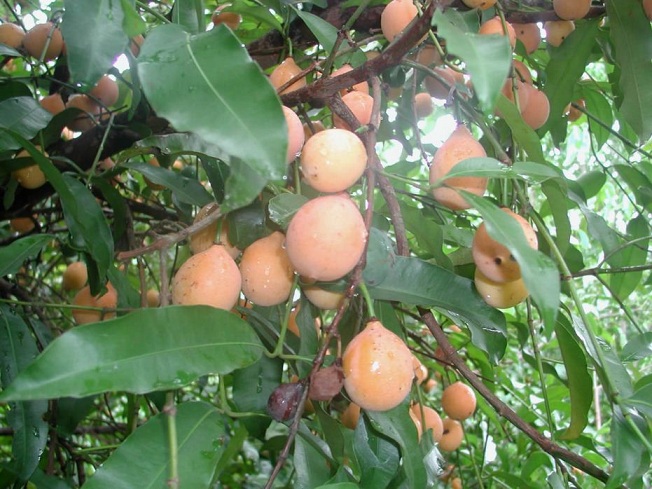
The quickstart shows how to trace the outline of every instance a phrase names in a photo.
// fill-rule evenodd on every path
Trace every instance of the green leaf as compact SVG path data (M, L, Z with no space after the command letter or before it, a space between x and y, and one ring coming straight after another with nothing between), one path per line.
M46 445L48 437L48 424L45 420L45 415L49 409L47 401L10 402L7 417L7 423L13 429L12 444L12 452L15 463L13 467L19 479L23 481L28 480L36 468ZM38 354L38 349L34 338L22 318L12 313L8 306L0 303L0 369L2 384L5 388Z
M614 120L613 109L602 93L596 90L589 89L585 89L582 93L588 113L596 118L588 117L589 130L591 135L596 139L596 146L595 150L599 151L609 138L611 134L608 128L612 127ZM602 122L606 127L599 123Z
M637 409L649 419L652 419L652 382L636 390L629 398L625 399L625 403Z
M168 424L167 414L161 412L141 426L125 440L97 470L93 476L83 485L84 489L109 489L162 488L166 487L169 476L170 454L168 448ZM177 406L174 418L177 434L177 460L180 487L197 488L209 487L217 463L223 451L228 438L225 429L226 421L216 408L205 402L188 402Z
M204 14L203 9L202 0L175 0L171 15L172 22L184 27L189 32L195 34L205 30Z
M645 446L634 431L628 424L619 408L614 406L614 415L611 421L611 432L613 463L613 469L605 489L614 489L624 484L628 485L634 481L638 481L645 473L649 471L650 455ZM633 421L644 436L650 439L650 434L648 426L639 416L631 415Z
M546 66L544 91L550 101L550 114L545 126L538 132L542 134L565 121L564 116L564 110L568 103L573 101L574 89L584 72L590 56L593 50L601 19L593 19L577 23L577 27L559 47L550 50L550 60Z
M464 198L476 208L482 216L488 232L491 237L506 246L519 264L524 282L531 296L538 305L541 315L548 330L553 330L559 306L561 289L559 271L552 259L529 246L522 229L518 222L489 201L468 192L462 192Z
M16 150L22 146L10 133L7 133L3 130L9 130L14 132L26 139L32 139L41 129L45 128L52 118L52 115L44 109L40 105L33 97L19 96L6 99L0 102L0 130L0 151Z
M557 171L551 167L546 165L532 162L517 162L510 166L504 164L494 158L486 157L474 157L465 159L457 164L442 178L434 183L433 186L438 186L446 180L453 177L470 176L475 176L516 179L524 179L528 178L534 181L545 181L549 179L561 179L562 175Z
M615 59L620 68L619 86L623 94L622 104L619 109L625 119L633 128L641 141L647 141L652 133L652 94L649 89L652 84L652 43L645 41L652 38L652 30L649 19L645 16L638 0L620 0L616 2L606 2L607 11L610 29L610 36L615 48Z
M425 307L436 307L444 311L456 321L469 327L472 335L472 342L479 348L487 353L491 361L495 363L503 356L506 346L506 328L505 319L502 313L486 304L474 289L473 282L450 271L414 257L396 256L380 231L372 228L370 236L366 267L363 274L365 282L373 299L395 301L410 305L417 305Z
M546 203L548 204L554 220L557 246L562 254L565 254L569 248L571 235L571 227L568 215L568 208L567 187L560 185L560 181L554 181L550 180L543 183L541 189L546 198Z
M460 28L463 24L459 13L454 9L447 9L443 12L438 8L433 17L433 23L437 28L437 34L445 39L447 52L458 57L463 60L471 76L473 87L482 108L487 113L492 112L498 95L503 86L508 75L512 61L512 51L507 37L499 35L482 35Z
M428 486L429 472L426 467L425 458L419 445L416 426L409 415L407 404L404 403L388 411L367 411L366 414L371 421L374 428L398 443L401 449L401 455L402 465L409 482L408 487L421 488Z
M176 388L191 382L200 376L212 373L224 374L254 363L262 354L263 346L249 325L233 313L206 306L172 306L163 308L139 310L115 319L76 327L55 339L31 365L24 370L0 396L2 400L50 399L65 396L80 397L110 391L124 391L139 393ZM80 357L79 351L87 352ZM76 359L72 364L70 358Z
M122 163L121 166L135 170L143 174L147 179L156 184L162 185L170 189L177 198L182 202L201 207L209 203L215 201L209 192L195 179L187 177L177 172L145 163L134 161Z
M652 202L649 192L652 187L652 183L644 173L630 165L620 164L612 165L618 172L633 194L638 204L649 208L649 207Z
M66 42L67 58L72 82L80 84L87 90L93 87L96 82L106 73L113 64L116 58L126 49L128 42L127 34L123 30L123 23L125 19L122 2L107 0L98 0L90 2L83 0L64 0L65 9L61 29Z
M135 8L134 0L120 0L124 16L122 25L123 29L127 36L131 38L136 36L145 32L147 27L146 23L141 18Z
M302 205L308 201L308 198L302 195L288 193L284 193L274 197L269 201L268 208L269 216L271 220L282 228L286 229L290 221L296 212Z
M546 163L542 148L541 140L535 131L524 122L517 107L502 94L500 94L496 102L496 110L509 127L515 140L525 151L530 159L538 163Z
M632 337L623 348L621 354L622 361L625 362L634 361L646 358L652 355L652 332L646 332Z
M338 36L338 30L330 23L315 15L296 8L293 8L298 17L302 20L314 35L324 49L326 55L329 55L333 48Z
M37 234L18 239L9 245L4 247L0 248L0 277L18 272L24 262L40 253L41 251L54 237L53 235L47 235Z
M647 219L644 215L639 215L627 223L627 237L629 240L625 247L609 258L609 263L613 265L617 262L623 266L639 266L647 263L648 253L648 247L650 231ZM643 276L643 271L634 271L611 274L609 282L612 290L621 300L627 298L636 288L640 282Z
M249 56L244 47L228 28L221 26L201 34L190 35L176 25L163 25L152 30L141 49L138 70L145 94L159 116L167 118L177 130L193 132L218 150L208 154L233 165L222 207L224 212L250 203L269 180L282 178L287 170L285 159L287 144L287 129L280 102L273 88L258 66Z
M571 330L565 327L569 324L565 322L556 322L555 330L565 368L571 403L571 420L570 425L560 437L565 440L574 439L580 436L588 423L588 414L591 407L593 395L593 381L588 369L585 353Z
M397 444L375 430L367 417L361 414L354 433L353 450L361 471L360 478L360 487L364 489L374 489L387 486L396 475L399 469L400 459L400 452Z
M341 483L336 483L319 486L317 489L359 489L360 487L359 485L351 482L339 482Z
M294 450L294 457L293 461L296 472L296 479L293 487L297 489L312 489L325 483L331 478L331 464L325 455L330 456L328 448L321 439L312 434L303 424L300 427L298 435L295 439Z

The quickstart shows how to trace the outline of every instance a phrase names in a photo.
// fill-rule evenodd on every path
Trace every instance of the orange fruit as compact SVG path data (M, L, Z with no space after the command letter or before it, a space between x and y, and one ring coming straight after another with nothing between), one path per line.
M410 24L414 18L418 15L418 11L412 0L391 0L385 7L381 15L381 30L385 38L390 42Z
M107 292L101 295L95 297L91 295L89 286L84 286L75 296L73 300L73 305L80 306L93 307L109 309L115 309L117 306L117 292L111 283L107 283ZM73 309L72 314L75 322L79 325L95 322L112 318L116 315L115 311L102 311L79 309Z
M62 283L63 289L67 291L72 290L80 290L86 285L88 278L86 263L79 261L69 264L64 272L62 279Z
M531 54L538 49L541 42L541 36L539 28L536 23L529 23L523 24L513 23L512 26L515 31L516 37L524 46L527 54Z
M29 55L39 60L43 54L43 61L49 61L58 57L62 52L64 43L61 31L50 22L37 24L26 33L23 39L23 46Z
M468 418L475 412L476 406L476 399L475 392L467 385L459 381L451 384L445 388L442 395L441 404L443 410L449 417L458 420L463 420Z
M12 48L17 49L22 45L25 33L21 27L15 24L8 22L0 24L0 43L4 44Z
M277 90L291 80L298 76L302 70L291 57L288 57L275 68L270 75L270 81ZM304 77L298 79L286 88L279 92L280 95L302 88L306 86L306 79Z

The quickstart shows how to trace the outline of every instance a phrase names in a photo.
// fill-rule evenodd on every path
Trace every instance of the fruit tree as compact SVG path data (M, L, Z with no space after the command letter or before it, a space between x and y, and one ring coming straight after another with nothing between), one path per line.
M639 0L227 0L4 0L0 8L0 486L16 488L364 488L644 488L652 486L652 331L650 327L652 172L652 3Z

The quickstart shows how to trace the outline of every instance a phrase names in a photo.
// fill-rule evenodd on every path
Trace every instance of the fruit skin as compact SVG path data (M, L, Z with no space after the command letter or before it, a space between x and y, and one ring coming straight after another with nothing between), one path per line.
M591 6L591 0L553 0L553 8L558 17L563 20L575 20L583 18L588 14Z
M468 129L460 124L442 145L435 154L430 168L429 181L431 185L449 173L453 167L463 160L473 157L486 157L486 152L480 143L475 140ZM459 195L455 189L462 189L480 196L486 191L488 179L480 177L454 177L445 181L445 186L434 188L432 192L435 199L442 205L454 210L469 209L470 205Z
M86 285L88 278L88 274L86 264L80 261L70 263L64 272L62 279L62 283L63 289L67 291L72 290L80 290Z
M291 57L288 57L275 68L270 75L270 81L277 90L282 86L299 74L302 70ZM286 94L306 86L306 79L304 77L297 80L279 93L279 95Z
M160 294L157 290L153 289L148 289L146 293L147 305L147 307L159 307L160 303Z
M321 121L311 121L311 124L305 123L303 125L304 137L305 135L304 143L314 135L327 129Z
M279 230L268 236L257 240L244 250L239 266L242 279L242 291L247 299L260 306L272 306L280 304L288 300L293 285L294 271L284 247L285 237Z
M23 42L24 36L25 38L25 33L21 27L12 23L6 22L0 25L0 43L4 44L12 48L16 49L20 47Z
M458 421L451 418L445 418L442 420L443 428L443 435L439 442L438 446L441 451L450 452L457 450L462 444L464 437L464 431L461 423Z
M498 16L496 16L482 24L478 32L479 34L486 35L496 34L501 35L507 35L512 49L515 47L516 41L516 33L513 27L509 22L505 22L505 28L503 28L503 24L501 18Z
M17 217L19 218L14 218L10 220L10 228L15 232L19 234L25 234L31 232L35 227L35 223L33 218L29 217Z
M65 110L65 105L59 93L55 93L44 97L40 100L40 104L42 107L53 115L56 115L64 110Z
M381 14L381 30L384 36L389 42L393 41L396 36L404 30L407 26L418 14L418 10L411 0L391 0L386 6Z
M451 384L444 389L441 400L441 404L442 408L448 417L461 421L471 416L474 412L476 408L476 399L475 392L467 385L459 381Z
M652 21L652 0L643 0L642 4L646 15L648 19Z
M29 189L35 189L40 187L46 183L46 177L38 165L39 164L33 164L13 171L12 174L13 178L23 187ZM16 158L31 158L30 154L25 150L21 150L16 156ZM47 153L42 153L47 157ZM40 150L40 147L36 147Z
M342 96L346 95L350 91L357 91L368 94L369 90L367 81L364 81L354 85L348 89L344 89L339 92ZM348 64L343 64L341 67L335 70L331 73L331 77L335 77L349 72L353 70L352 66Z
M461 479L458 477L457 477L451 480L451 482L450 487L451 485L451 489L463 489L463 487Z
M226 310L232 309L237 302L241 287L241 277L239 269L235 262L222 245L213 245L207 250L192 256L177 271L172 281L172 302L179 305L196 304L202 304Z
M570 122L574 122L578 120L582 116L584 112L576 107L569 103L568 106L568 119ZM579 106L584 109L586 108L585 99L580 99L574 102Z
M189 242L189 246L192 253L196 254L206 250L214 244L219 225L220 224L216 221L204 228L190 235ZM197 213L193 221L193 224L203 220L209 215L214 212L219 212L219 206L214 202L204 205Z
M343 129L334 128L322 131L312 136L306 143L303 149L300 160L301 168L304 178L311 187L318 191L332 193L344 191L350 187L361 177L365 170L367 162L367 154L364 144L353 132ZM355 94L360 92L350 92Z
M534 23L518 24L513 22L512 26L515 31L516 37L524 46L527 54L531 54L538 49L541 42L541 35L538 26Z
M422 119L432 114L434 110L434 105L430 93L426 92L421 92L414 95L414 108L417 119Z
M344 377L341 365L336 362L334 364L319 370L312 376L309 388L309 399L317 401L329 401L334 397L339 394L343 385Z
M333 291L324 289L314 285L303 285L301 288L304 294L309 301L318 308L322 310L334 310L338 309L344 299L345 294L341 291Z
M488 278L478 269L476 269L474 277L475 286L484 301L490 306L501 309L512 307L524 301L530 295L522 278L513 281L500 283L493 281Z
M426 432L430 428L432 431L433 441L438 442L442 439L444 429L441 417L439 415L434 409L427 406L420 406L419 404L415 404L410 408L422 426L422 432ZM422 415L422 409L423 411L423 418Z
M105 74L88 93L97 99L105 106L109 107L114 105L118 101L119 95L119 87L115 80Z
M527 106L521 111L521 115L524 121L532 128L536 130L542 127L548 119L550 112L550 103L546 94L535 87L525 84L524 87L529 93Z
M23 41L23 46L29 55L37 59L41 57L48 41L49 43L43 57L43 61L49 61L55 59L61 54L63 47L63 37L60 30L54 26L50 21L45 23L37 24L25 34Z
M240 25L242 21L241 15L235 12L223 12L224 9L230 7L232 4L223 4L225 5L218 6L212 15L211 20L214 26L218 26L220 24L224 24L232 30L236 30Z
M90 287L88 286L83 287L76 295L73 300L73 305L96 307L110 309L115 309L117 306L117 292L111 283L107 283L107 292L102 295L95 297L91 296ZM96 322L112 318L116 315L115 311L99 311L91 310L73 309L72 314L75 322L79 325Z
M425 87L432 97L442 100L448 98L451 89L458 83L464 83L464 78L463 74L447 66L442 68L435 68L433 71L441 77L448 84L446 85L433 76L427 76L424 80Z
M521 277L520 267L511 254L508 248L491 237L486 228L484 221L477 229L474 235L472 246L472 256L477 268L487 277L491 280L497 282L507 282L515 280ZM506 208L501 208L501 210L517 221L521 227L527 241L531 248L537 249L538 245L538 241L536 233L530 224L521 216Z
M367 235L364 221L356 205L347 194L334 194L318 197L307 202L299 209L290 222L286 236L286 248L290 261L298 273L310 280L321 281L330 281L339 279L351 271L359 261L364 251Z
M341 420L344 426L350 429L354 430L357 426L360 415L361 410L360 406L352 402L351 402L344 411L341 416Z
M546 42L550 45L558 48L568 35L575 30L575 25L573 21L560 20L562 21L548 21L544 23L544 29L546 32Z
M296 113L288 107L282 106L283 113L285 118L288 130L288 145L286 159L288 163L292 162L300 152L304 144L306 139L302 122Z
M478 8L482 10L486 10L492 7L496 4L497 0L462 0L464 4L468 7L472 9L474 8Z
M267 410L271 417L275 420L281 422L286 421L294 417L297 411L298 405L305 388L304 383L287 383L281 384L273 391L268 399Z
M399 405L409 394L414 374L412 363L412 354L402 339L384 327L380 321L372 319L367 324L364 330L354 337L348 345L342 357L344 376L344 386L350 398L363 409L375 411L386 411Z
M342 101L351 111L361 126L368 125L371 121L374 102L373 97L367 93L360 91L353 91L346 94L342 97ZM336 128L345 129L350 131L353 129L344 120L337 115L333 113L333 124Z
M100 114L101 108L95 101L85 94L75 94L70 97L66 105L66 108L77 108L85 112L87 114L80 114L66 126L73 131L85 132L96 126L96 117Z

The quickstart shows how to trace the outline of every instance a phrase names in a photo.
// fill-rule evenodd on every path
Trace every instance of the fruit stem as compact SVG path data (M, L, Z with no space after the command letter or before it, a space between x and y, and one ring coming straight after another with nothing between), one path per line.
M177 436L176 421L176 411L174 391L169 391L166 395L166 403L164 409L167 419L167 431L168 447L170 455L170 459L169 476L167 482L167 487L171 489L178 489L179 485L178 466Z
M274 350L271 354L269 358L275 358L281 355L284 347L286 334L287 332L290 314L292 309L293 303L291 300L287 301L281 323L281 328L279 334L279 338ZM299 282L299 275L295 274L292 286L289 297L293 297Z
M168 24L173 23L159 12L151 8L145 3L139 0L136 0L136 6L146 12L155 17L156 19L164 24Z
M374 309L374 304L373 300L365 283L361 279L358 285L358 287L365 301L369 318L373 318L376 317Z

